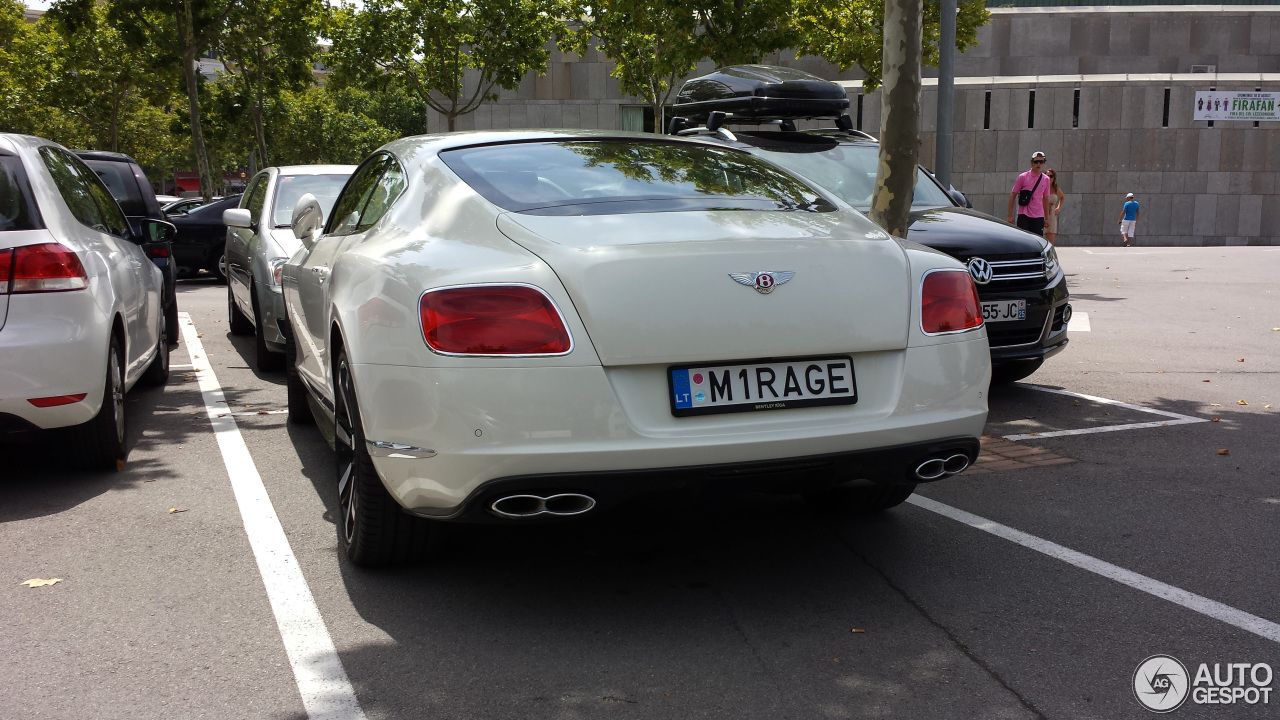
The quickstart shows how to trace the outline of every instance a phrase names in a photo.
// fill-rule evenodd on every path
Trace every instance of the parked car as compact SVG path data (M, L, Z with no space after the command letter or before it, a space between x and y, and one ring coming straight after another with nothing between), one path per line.
M686 82L678 95L671 126L673 132L748 151L822 186L861 212L869 212L880 148L873 137L855 130L844 110L849 104L842 87L795 69L754 65L729 67ZM1043 239L983 213L964 208L967 202L961 193L944 190L928 171L918 172L907 239L940 250L966 264L976 282L987 327L995 382L1012 382L1027 377L1068 344L1067 326L1071 316L1068 287L1054 248ZM797 132L795 121L814 118L835 118L842 127Z
M225 252L226 227L222 218L223 211L237 206L241 196L235 195L218 200L189 211L185 214L169 218L178 230L173 243L175 261L180 275L184 277L194 275L200 270L206 270L222 283L226 283Z
M141 237L145 234L141 223L146 219L166 220L168 216L161 210L156 196L141 166L129 156L121 153L97 151L76 151L77 156L96 173L108 188L126 216L135 236ZM180 336L176 295L176 268L172 260L172 244L167 241L144 243L143 249L157 267L161 269L165 282L163 301L169 342L172 347L178 344Z
M281 283L282 264L302 246L291 230L293 210L302 196L309 194L319 202L323 217L327 215L355 166L343 165L267 167L252 179L237 208L224 210L223 221L227 228L226 243L229 330L236 335L256 335L256 365L263 371L278 370L284 367L284 335L279 326L286 322Z
M169 223L147 217L138 222L143 235L136 234L101 178L72 152L52 142L29 136L2 134L0 138L0 359L0 433L11 434L66 428L69 436L58 452L71 454L87 467L113 470L126 454L124 396L139 381L162 385L167 380L169 360L165 315L162 311L163 272L147 258L143 245L166 242L174 230Z
M188 198L178 199L163 205L160 210L168 216L186 215L189 211L206 204L203 198L195 197L197 198ZM221 199L219 196L212 199L214 200Z
M178 201L182 199L181 197L173 195L161 194L157 194L156 198L162 209L167 205Z
M305 196L294 210L292 229L305 246L284 265L290 422L316 419L336 448L341 547L355 563L375 565L416 557L433 529L424 520L515 522L582 516L636 494L687 488L767 489L806 494L864 512L903 503L917 485L960 473L977 458L990 372L989 350L972 280L961 264L942 253L891 238L831 194L741 150L644 134L533 131L457 133L396 140L365 160L348 181L322 229L320 203Z

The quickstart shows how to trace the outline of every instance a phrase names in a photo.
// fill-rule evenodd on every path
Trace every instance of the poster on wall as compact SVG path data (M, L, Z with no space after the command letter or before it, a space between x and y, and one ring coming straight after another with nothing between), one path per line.
M1280 121L1280 115L1277 111L1277 101L1280 97L1280 93L1261 92L1213 91L1196 91L1193 120L1199 121L1204 120L1224 121L1229 120L1256 121Z

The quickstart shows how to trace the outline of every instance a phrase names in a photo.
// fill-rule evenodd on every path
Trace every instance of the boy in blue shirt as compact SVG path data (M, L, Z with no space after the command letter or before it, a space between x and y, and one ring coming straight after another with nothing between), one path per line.
M1122 237L1124 238L1123 247L1131 247L1133 243L1133 237L1139 215L1139 204L1134 198L1134 193L1128 193L1123 208L1122 216L1118 222L1121 227Z

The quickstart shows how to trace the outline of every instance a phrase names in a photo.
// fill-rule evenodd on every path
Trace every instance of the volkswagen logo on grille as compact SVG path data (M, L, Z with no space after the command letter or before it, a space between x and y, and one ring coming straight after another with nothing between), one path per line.
M984 259L979 257L975 257L970 259L967 265L969 271L976 284L983 285L988 284L993 278L993 269L990 263Z
M795 271L762 271L754 273L729 273L730 277L737 282L748 287L752 287L762 294L769 294L777 286L788 282L794 275Z

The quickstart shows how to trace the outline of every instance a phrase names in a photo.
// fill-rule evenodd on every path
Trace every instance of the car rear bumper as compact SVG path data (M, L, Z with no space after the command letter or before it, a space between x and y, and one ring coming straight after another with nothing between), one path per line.
M102 399L110 334L110 319L103 315L87 291L11 296L7 320L0 334L0 416L8 416L0 426L0 432L28 429L24 423L39 429L66 427L86 422L97 414ZM42 409L30 403L30 399L82 394L86 395L82 401Z
M579 367L435 369L359 364L353 368L366 439L421 449L405 453L373 453L373 462L390 493L404 508L429 517L463 517L481 489L494 483L537 484L554 477L592 478L595 485L617 482L634 490L656 483L660 490L677 474L730 473L717 479L730 485L782 463L777 479L797 493L806 487L795 479L804 472L816 476L864 467L872 480L904 482L901 453L911 454L935 442L978 438L985 422L990 368L986 340L980 336L897 352L853 354L859 397L856 405L679 418L671 417L665 366L625 368Z

